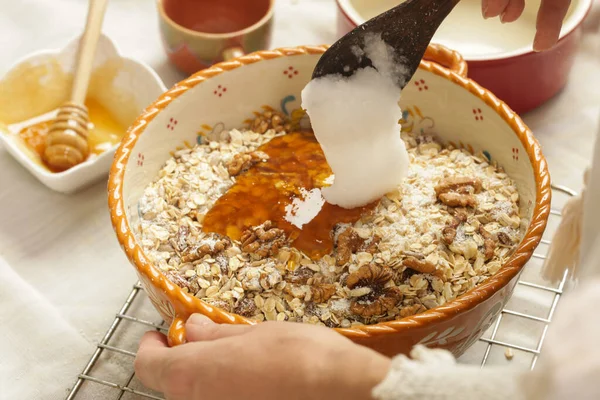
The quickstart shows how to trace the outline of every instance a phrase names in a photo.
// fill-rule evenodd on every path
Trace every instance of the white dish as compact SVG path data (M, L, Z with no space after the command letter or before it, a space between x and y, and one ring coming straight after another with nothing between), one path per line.
M103 34L99 41L92 72L98 72L110 65L113 73L108 81L99 89L105 101L101 104L125 126L129 126L142 111L148 105L167 89L158 75L147 65L142 62L122 56L112 41ZM64 172L54 173L43 166L39 158L14 131L14 127L7 122L0 120L0 142L15 159L41 182L52 190L65 193L71 193L81 189L107 176L118 144L96 157L88 160ZM56 96L61 89L68 93L69 87L61 87L59 91L49 75L27 73L27 69L46 65L59 66L63 74L73 74L79 37L75 37L64 49L39 51L25 57L14 64L0 81L0 85L12 76L18 75L18 79L39 79L35 84L48 91L48 97ZM49 111L48 109L38 112L33 104L30 110L27 106L22 120L28 120ZM59 101L51 109L61 106Z

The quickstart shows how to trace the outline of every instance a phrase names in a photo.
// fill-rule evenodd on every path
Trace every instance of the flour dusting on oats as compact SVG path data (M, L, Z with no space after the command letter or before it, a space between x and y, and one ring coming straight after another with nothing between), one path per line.
M348 327L402 318L442 305L473 288L498 271L520 242L526 223L519 216L519 197L515 184L503 171L480 154L475 156L464 150L443 146L431 137L403 133L402 138L408 149L410 167L403 184L383 196L372 212L366 213L353 224L338 224L331 233L335 247L331 253L314 261L294 247L275 221L267 221L243 232L239 241L218 234L202 232L202 219L215 203L235 182L238 176L266 158L257 149L275 137L286 134L287 130L274 128L272 114L263 125L263 120L253 123L260 132L231 130L190 149L177 151L164 165L155 181L146 188L139 204L141 219L137 236L146 254L171 281L209 304L256 320L295 321L337 327ZM287 218L302 227L322 205L317 189L302 192L303 196L289 206ZM277 128L286 123L275 118Z

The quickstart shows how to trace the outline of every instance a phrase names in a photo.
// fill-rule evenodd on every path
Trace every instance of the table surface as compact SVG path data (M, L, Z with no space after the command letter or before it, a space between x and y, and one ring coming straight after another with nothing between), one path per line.
M75 195L67 196L52 192L40 183L0 146L0 319L2 326L0 345L0 399L59 399L64 397L122 303L136 277L116 241L108 216L105 180ZM524 117L540 142L549 163L553 181L578 190L581 186L582 171L588 164L597 124L600 104L600 80L596 79L600 64L600 9L596 6L585 24L585 34L567 87L559 96ZM85 17L87 2L82 0L24 0L17 2L0 0L0 48L4 51L0 61L0 73L5 73L15 60L35 50L61 47L81 31ZM165 59L158 32L155 2L144 0L120 0L109 3L103 30L126 55L143 60L156 70L168 87L183 78ZM273 47L329 43L335 41L335 4L333 0L278 0Z

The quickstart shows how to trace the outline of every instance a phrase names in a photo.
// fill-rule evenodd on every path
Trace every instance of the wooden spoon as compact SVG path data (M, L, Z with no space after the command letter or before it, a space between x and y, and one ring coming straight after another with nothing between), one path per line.
M416 71L425 52L433 36L440 25L460 0L407 0L401 4L369 20L351 31L336 42L322 55L313 72L312 79L334 74L340 74L347 77L353 75L356 70L373 66L369 57L357 57L357 47L364 51L365 45L365 36L371 33L380 34L383 41L395 50L395 63L406 67L402 72L395 71L394 79L401 90Z
M88 129L89 117L85 101L98 41L101 34L101 29L105 11L108 0L90 0L85 31L79 43L76 69L69 102L60 107L55 119L49 129L46 141L46 148L44 154L45 161L53 169L59 171L68 169L86 160L89 153L88 136Z

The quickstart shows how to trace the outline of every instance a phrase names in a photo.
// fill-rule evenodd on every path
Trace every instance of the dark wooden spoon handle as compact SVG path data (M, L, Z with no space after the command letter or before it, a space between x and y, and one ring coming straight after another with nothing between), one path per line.
M443 21L460 0L408 0L403 3L367 21L347 34L331 46L323 55L313 71L313 79L332 74L340 74L344 76L351 76L358 69L373 66L371 60L367 57L357 57L353 47L364 49L366 35L372 33L381 35L382 40L394 49L395 62L406 67L405 72L395 77L396 83L402 89L415 72L433 36Z

